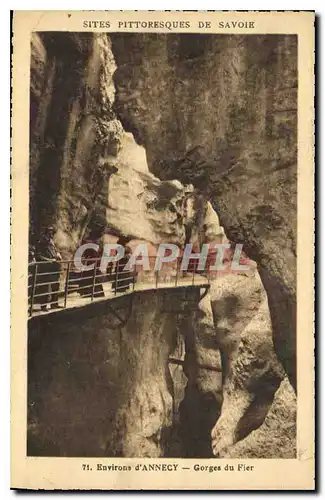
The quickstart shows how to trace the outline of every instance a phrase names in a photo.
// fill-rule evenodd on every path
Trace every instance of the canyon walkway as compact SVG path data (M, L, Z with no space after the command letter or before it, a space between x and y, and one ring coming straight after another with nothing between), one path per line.
M179 288L203 288L205 294L209 288L209 273L205 271L204 275L197 270L197 261L190 261L187 271L180 271L180 260L162 266L161 271L143 271L142 266L137 266L131 271L124 269L126 262L121 262L108 266L106 274L99 270L100 259L91 259L93 266L92 270L78 271L75 267L73 261L41 261L29 263L28 272L28 300L29 316L57 313L63 309L85 306L96 301L111 300L118 296L132 294L136 292L147 290ZM87 260L87 265L91 264Z

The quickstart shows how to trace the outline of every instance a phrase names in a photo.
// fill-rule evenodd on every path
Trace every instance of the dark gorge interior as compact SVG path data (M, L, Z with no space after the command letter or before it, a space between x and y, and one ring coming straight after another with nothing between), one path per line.
M94 229L103 242L116 242L122 235L130 242L146 241L154 253L159 243L174 243L182 247L189 241L195 249L206 243L241 242L253 269L243 273L221 273L211 283L209 294L201 300L176 290L167 298L159 291L134 294L130 321L119 329L111 329L112 318L104 305L94 304L81 311L60 313L29 319L29 414L28 449L30 455L157 457L162 456L288 458L295 457L296 313L297 70L297 38L292 35L211 35L71 33L34 33L31 42L30 135L30 243L34 244L42 230L51 224L55 229L55 241L63 257L68 259ZM126 309L128 298L119 297L118 308ZM170 357L182 359L182 365L170 365ZM183 311L171 306L179 303L188 304ZM202 365L214 366L215 371L203 370Z

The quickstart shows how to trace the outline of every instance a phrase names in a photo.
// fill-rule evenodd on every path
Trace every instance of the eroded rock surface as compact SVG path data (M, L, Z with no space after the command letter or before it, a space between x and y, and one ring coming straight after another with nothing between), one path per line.
M215 329L211 307L210 295L208 294L199 303L197 309L193 308L192 314L182 318L180 328L185 345L184 373L187 378L187 382L184 394L184 398L179 408L180 416L180 431L183 447L184 457L212 457L211 438L211 430L220 414L220 410L222 402L222 369L220 353L216 343Z
M131 239L141 239L157 245L162 242L174 243L183 246L185 239L185 231L183 217L183 202L185 194L184 186L178 180L168 181L162 181L149 172L144 149L136 144L131 134L124 134L120 151L116 160L118 171L111 177L106 199L102 199L102 205L105 210L105 218L106 232L125 235Z
M223 394L223 403L220 417L212 431L213 449L215 455L219 455L219 453L247 435L254 429L261 425L272 403L274 395L279 386L284 374L282 367L276 355L273 347L271 326L266 300L264 299L257 312L241 333L237 353L229 364L230 368L229 373L225 378Z
M158 291L139 292L133 296L120 297L110 304L127 323L122 327L106 302L98 303L45 317L36 317L29 323L28 438L29 454L47 456L132 456L153 457L164 456L173 422L173 388L171 376L168 369L168 359L176 344L176 329L174 317L169 311L169 301L186 300L181 291L171 292L168 298ZM196 291L187 298L195 302L199 299Z
M104 242L116 242L121 235L128 238L131 247L142 241L150 244L150 252L154 257L158 243L175 243L182 247L190 241L197 252L202 244L227 241L223 227L231 240L243 243L250 256L255 259L267 294L274 333L274 346L293 384L295 377L295 339L296 107L296 39L292 36L264 36L122 35L46 33L32 36L31 83L31 237L37 237L46 224L55 224L56 242L64 257L70 257L87 232L96 227ZM59 326L50 320L30 341L30 427L32 453L89 456L212 456L213 451L218 456L293 456L295 433L295 399L285 379L276 393L284 374L275 355L265 293L255 268L244 274L221 273L214 276L210 293L200 302L195 299L186 314L178 311L190 298L175 296L172 313L155 293L133 310L129 325L110 332L112 318L107 310L83 323L77 333L74 322ZM184 361L185 378L181 366L168 366L168 357L174 354Z
M258 264L263 282L269 299L275 347L293 386L296 378L295 301L296 251L297 79L297 37L292 35L235 36L193 35L120 34L111 36L118 69L114 76L117 89L115 108L125 128L133 132L137 142L145 146L150 170L161 178L175 178L192 183L210 198L230 239L244 243L246 251Z
M257 271L253 269L247 273L228 273L220 276L210 284L211 305L214 323L216 340L216 346L220 349L223 367L223 379L226 380L229 374L232 364L235 360L238 353L238 347L241 339L241 335L245 328L252 320L257 313L263 301L267 298Z
M225 458L296 458L296 395L286 377L281 383L279 388L275 394L274 399L262 425L257 429L252 431L249 435L232 446L220 452L219 456Z
M31 239L39 237L40 232L49 224L54 225L56 229L56 240L64 257L70 256L80 242L92 216L96 198L114 171L111 164L118 152L123 131L122 126L112 110L115 92L112 77L116 68L109 38L104 34L78 33L61 33L59 37L53 33L33 34L31 48L31 150L30 154L31 190L30 204L31 208Z

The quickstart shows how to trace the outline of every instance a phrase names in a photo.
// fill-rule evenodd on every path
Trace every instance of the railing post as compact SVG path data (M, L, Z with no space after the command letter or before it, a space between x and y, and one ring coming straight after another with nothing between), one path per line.
M115 295L117 294L118 280L119 263L119 262L118 260L116 264L115 280Z
M67 302L68 288L69 284L69 280L70 268L71 262L68 262L66 277L65 284L64 301L64 308L66 308Z
M37 275L38 264L35 264L34 268L33 279L32 289L31 293L30 308L30 315L31 317L33 312L34 298L36 285Z
M195 265L193 265L193 272L192 285L194 285L195 273Z
M156 271L156 288L158 288L159 275L159 271Z
M95 286L96 278L97 264L97 260L95 260L94 265L94 270L93 279L92 290L91 301L93 301L94 297Z

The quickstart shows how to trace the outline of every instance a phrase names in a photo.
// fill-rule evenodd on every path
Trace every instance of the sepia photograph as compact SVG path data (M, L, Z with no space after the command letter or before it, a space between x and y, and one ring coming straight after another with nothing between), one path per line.
M31 40L30 109L30 199L28 299L28 455L47 456L294 458L296 453L295 336L297 133L297 37L293 35L115 34L35 32ZM236 250L240 260L234 265L236 242L243 246Z
M312 193L308 179L301 189L300 140L304 139L306 153L313 137L301 136L298 112L305 83L300 81L298 58L307 53L293 29L255 33L258 22L248 16L212 18L219 32L209 32L208 21L200 21L203 30L195 32L194 17L156 16L152 13L114 18L79 13L80 29L66 29L72 14L62 13L67 21L62 26L34 23L25 53L28 57L28 113L25 172L27 222L21 286L21 323L26 330L23 341L26 412L19 415L25 429L19 439L30 468L44 459L79 459L78 472L90 476L103 471L120 474L120 489L123 475L150 472L179 475L180 489L187 489L185 474L211 479L217 490L217 474L242 474L237 487L255 473L258 488L257 464L269 459L288 465L310 459L310 433L304 433L309 446L299 444L297 414L306 394L299 375L303 369L312 377L313 324L299 307L313 297L307 279L304 288L298 278L303 265L298 243L302 235L303 199L307 212L303 223L312 228ZM305 255L306 271L312 283L312 240ZM131 477L125 488L141 487ZM306 298L297 302L297 287ZM308 345L304 362L301 343ZM303 423L311 429L311 417Z

